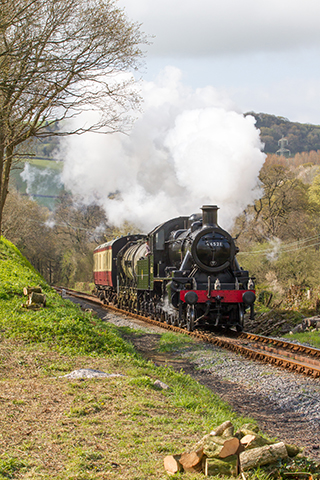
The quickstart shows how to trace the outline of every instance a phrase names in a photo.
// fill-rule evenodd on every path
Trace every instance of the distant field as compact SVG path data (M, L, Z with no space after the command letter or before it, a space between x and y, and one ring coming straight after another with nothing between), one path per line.
M57 170L57 171L61 172L63 168L63 161L58 161L50 160L40 159L36 158L38 159L32 159L28 161L28 163L34 166L41 168L49 168L53 170Z
M64 191L64 186L61 181L61 174L63 167L63 162L40 159L32 159L27 162L21 162L12 172L11 182L22 195L27 194L33 197L39 204L53 210L57 197Z

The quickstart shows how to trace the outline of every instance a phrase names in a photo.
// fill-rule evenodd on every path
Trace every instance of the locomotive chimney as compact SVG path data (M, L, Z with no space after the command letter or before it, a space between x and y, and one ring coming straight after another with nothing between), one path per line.
M203 226L217 226L217 212L219 208L218 206L214 205L205 205L201 207L202 211L202 220Z

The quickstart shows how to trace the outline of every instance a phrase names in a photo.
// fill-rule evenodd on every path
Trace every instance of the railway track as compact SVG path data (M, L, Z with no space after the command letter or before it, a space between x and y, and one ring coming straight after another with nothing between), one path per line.
M320 349L309 347L246 332L232 336L219 335L209 332L199 330L193 332L189 332L176 326L170 325L166 323L162 323L157 320L120 309L110 305L106 305L98 299L91 295L60 287L55 287L56 291L79 298L99 306L136 319L180 333L184 333L208 343L227 349L239 354L243 355L256 361L260 361L274 365L278 367L287 369L296 373L311 376L315 378L320 378Z

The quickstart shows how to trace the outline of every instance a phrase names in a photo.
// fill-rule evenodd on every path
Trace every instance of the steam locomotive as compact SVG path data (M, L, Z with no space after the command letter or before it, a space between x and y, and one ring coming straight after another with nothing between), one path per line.
M255 300L254 281L247 271L240 267L236 258L238 250L231 235L217 225L217 205L203 205L201 214L194 214L189 217L183 216L169 220L158 226L147 235L129 235L117 238L97 247L94 251L94 271L95 293L106 304L112 304L132 312L139 313L169 324L176 325L191 331L197 328L213 329L219 327L228 329L235 328L239 333L243 328L245 310L250 309L250 318L254 317L254 304Z

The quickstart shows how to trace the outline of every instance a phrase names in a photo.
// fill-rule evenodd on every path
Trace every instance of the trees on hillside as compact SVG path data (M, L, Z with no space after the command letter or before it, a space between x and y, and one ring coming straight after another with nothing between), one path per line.
M319 270L320 262L319 257L320 235L320 176L314 178L311 185L301 180L301 165L295 169L266 162L260 172L261 197L245 209L244 213L237 218L234 230L234 234L238 239L237 243L240 249L239 262L255 276L259 285L277 295L279 299L283 300L285 291L292 285L307 289L318 287L320 279Z
M137 67L142 54L140 45L146 42L145 37L141 34L139 25L129 22L122 11L116 7L116 0L92 0L88 2L81 0L2 0L1 5L0 30L0 232L4 205L7 197L11 169L19 153L19 149L28 139L48 135L47 124L59 120L65 130L56 133L62 134L81 133L89 130L107 132L118 131L126 120L126 112L138 105L139 99L134 90L129 88L132 83L132 78L118 76L120 72L124 72ZM95 110L98 119L74 129L65 121L69 118L79 115L84 110Z
M93 261L93 251L97 245L104 243L118 236L138 232L133 225L124 224L122 228L112 228L108 225L106 215L103 209L97 205L84 205L78 198L66 193L62 194L59 199L54 213L50 212L46 207L41 207L32 199L22 195L12 189L5 205L3 219L3 230L5 237L16 245L21 252L50 284L74 287L77 282L89 283L92 279Z
M253 205L247 207L243 215L238 218L235 230L239 236L245 237L247 241L262 242L276 238L283 240L304 238L311 227L310 222L309 211L308 186L298 179L292 171L282 165L265 164L260 171L259 178L262 192L261 197L256 200Z
M53 230L46 225L50 212L45 208L40 206L33 200L21 195L12 189L8 197L3 213L3 233L6 238L15 244L31 263L44 277L49 282L58 281L60 273L60 263L61 253L57 247L56 239Z
M304 214L307 208L307 187L290 171L282 166L276 165L268 167L264 166L260 172L259 178L262 184L263 190L263 196L255 202L254 208L256 225L260 225L264 238L271 238L278 237L283 239L290 238L298 238L304 236L302 230L304 227L299 225L299 219L303 218L303 224L305 224Z
M53 230L55 235L56 245L60 252L61 258L60 272L62 285L74 285L75 282L91 282L93 266L93 249L100 243L105 242L105 235L110 229L107 224L105 212L97 205L85 205L78 201L68 193L61 195L54 214Z
M309 188L309 197L310 201L314 203L319 209L320 207L320 175L317 175L314 179L312 183Z
M105 235L111 230L107 224L105 213L99 206L95 205L86 206L82 204L69 194L65 194L60 197L54 216L45 207L41 207L33 200L11 190L4 208L3 223L3 231L6 238L14 243L45 279L50 283L74 286L74 282L79 281L90 282L92 275L93 249L99 244L106 241Z
M293 155L299 152L308 152L312 150L320 150L320 126L309 124L303 124L296 122L290 122L287 118L261 113L249 112L245 115L252 115L256 120L256 125L260 132L260 137L265 146L264 151L268 153L275 153L279 148L278 142L284 135L288 141L288 147Z

